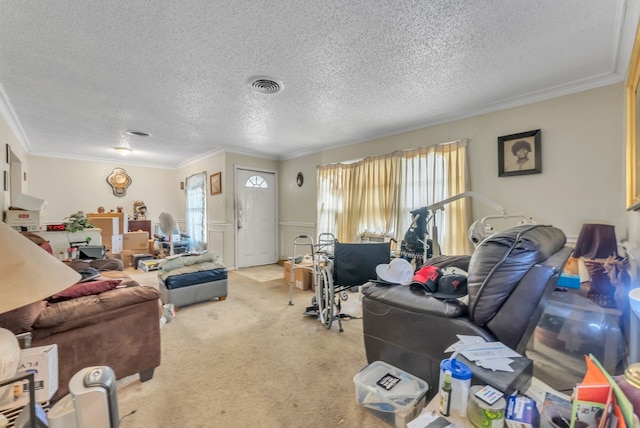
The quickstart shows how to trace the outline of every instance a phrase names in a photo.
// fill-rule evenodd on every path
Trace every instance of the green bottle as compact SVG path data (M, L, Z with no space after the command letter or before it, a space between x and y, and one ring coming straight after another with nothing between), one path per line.
M450 370L446 370L444 379L442 387L440 393L440 406L439 410L443 416L450 416L451 394L452 390L451 379L452 374Z

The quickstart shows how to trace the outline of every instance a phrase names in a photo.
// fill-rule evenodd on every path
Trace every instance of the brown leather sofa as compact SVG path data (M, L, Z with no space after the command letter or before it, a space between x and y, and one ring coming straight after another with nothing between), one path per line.
M498 341L523 354L527 343L541 315L548 297L555 288L556 281L573 249L565 246L566 238L562 231L552 226L526 225L495 234L483 241L468 259L467 267L463 258L442 256L430 261L441 267L454 264L467 270L469 300L468 307L456 301L443 301L408 286L388 286L372 283L363 286L363 330L367 361L372 362L378 360L386 362L421 378L430 384L430 396L437 391L440 361L449 356L443 351L458 340L456 334L480 336L488 341Z
M118 379L138 373L142 382L152 379L155 367L160 365L161 352L160 341L160 310L159 291L151 287L141 286L122 271L122 263L118 260L107 259L102 261L72 263L71 267L79 270L89 266L97 266L103 277L121 279L120 287L95 294L77 297L56 302L37 302L0 315L0 326L16 333L30 332L32 336L31 347L57 344L58 350L59 388L50 401L55 402L68 393L68 383L72 376L84 367L105 365L113 369Z

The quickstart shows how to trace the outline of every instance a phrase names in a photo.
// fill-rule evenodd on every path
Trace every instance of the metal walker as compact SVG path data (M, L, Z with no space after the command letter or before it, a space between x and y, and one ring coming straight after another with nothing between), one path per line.
M336 239L332 233L320 233L318 239L318 243L314 244L313 238L308 235L300 235L294 238L292 264L289 285L289 305L293 305L292 299L296 264L303 260L302 256L298 255L298 250L306 247L311 255L313 284L315 291L315 295L312 299L312 306L307 308L306 315L316 314L321 322L327 329L331 328L334 319L338 318L339 331L343 333L340 310L340 297L344 300L349 297L344 290L336 290L334 284L333 277L333 268L334 262L333 257ZM336 291L339 293L336 300Z

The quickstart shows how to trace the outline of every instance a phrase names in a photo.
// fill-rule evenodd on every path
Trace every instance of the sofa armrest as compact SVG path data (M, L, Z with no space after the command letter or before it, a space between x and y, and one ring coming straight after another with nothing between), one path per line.
M133 305L150 300L157 300L160 296L159 291L153 287L135 286L136 287L119 288L107 291L97 295L85 296L48 305L40 315L34 324L36 329L49 329L55 327L56 332L94 323L95 316L119 308Z
M454 301L446 301L437 299L419 291L412 290L409 286L403 285L382 285L370 282L362 286L362 293L364 297L387 305L391 307L403 309L413 312L444 318L456 318L466 315L466 306L460 304Z

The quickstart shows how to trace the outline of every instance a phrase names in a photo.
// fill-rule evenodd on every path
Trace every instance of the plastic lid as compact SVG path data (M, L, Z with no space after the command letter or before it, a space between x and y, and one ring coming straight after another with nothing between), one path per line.
M459 380L467 380L471 379L472 375L471 371L467 365L455 359L446 359L441 361L440 367L442 371L451 371L453 378Z

